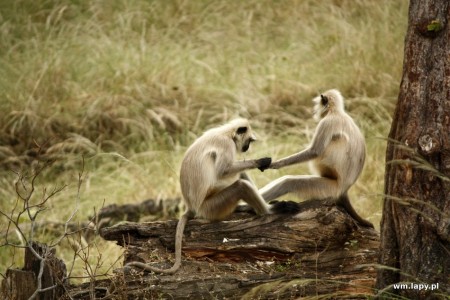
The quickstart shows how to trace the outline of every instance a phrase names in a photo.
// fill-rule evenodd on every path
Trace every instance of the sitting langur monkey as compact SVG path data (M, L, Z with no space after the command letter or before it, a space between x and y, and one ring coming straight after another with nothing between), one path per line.
M288 193L295 193L306 199L323 199L327 198L336 199L336 204L346 209L349 214L360 224L367 227L374 227L371 223L360 217L353 208L349 200L347 191L355 182L361 173L365 159L365 140L360 130L349 115L344 110L344 99L339 91L332 89L313 99L314 105L314 118L319 121L310 146L303 151L281 159L272 163L269 168L278 169L290 165L310 161L310 166L314 175L288 175L280 178L268 184L259 191L262 196L267 202Z
M161 269L139 262L130 262L125 266L133 266L160 273L173 274L178 270L181 264L181 253L183 232L187 221L195 216L209 220L222 220L232 214L241 199L253 208L258 215L262 215L278 211L286 212L280 205L268 205L259 194L257 189L242 172L251 169L257 168L262 171L268 168L271 162L271 158L252 159L236 161L236 152L246 152L255 139L248 121L244 119L236 119L225 125L208 130L191 145L186 152L181 166L180 175L181 189L186 206L186 211L182 216L177 225L175 241L175 263L170 269Z

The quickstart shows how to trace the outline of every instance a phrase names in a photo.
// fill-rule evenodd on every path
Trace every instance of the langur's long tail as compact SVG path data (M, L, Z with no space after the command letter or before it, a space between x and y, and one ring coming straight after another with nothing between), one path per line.
M160 269L141 262L131 262L125 265L125 267L137 267L144 270L158 273L169 274L173 274L180 268L181 264L181 258L182 240L185 226L188 220L192 218L192 213L187 210L182 216L178 222L176 230L175 241L175 263L171 268L167 269Z
M357 212L354 209L349 199L347 192L343 193L336 202L336 205L341 207L345 209L348 214L359 224L364 227L367 227L374 228L373 224L359 216Z

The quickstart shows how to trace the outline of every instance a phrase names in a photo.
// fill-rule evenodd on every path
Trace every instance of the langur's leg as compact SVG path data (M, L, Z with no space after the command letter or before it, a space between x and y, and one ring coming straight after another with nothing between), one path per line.
M221 220L232 214L240 200L244 201L252 207L253 207L258 215L269 214L269 207L270 207L258 193L257 189L249 182L240 178L234 183L221 191L204 200L198 212L198 216L211 220Z
M312 199L317 198L321 199L329 197L339 197L341 192L337 181L333 179L311 175L287 175L273 181L268 184L259 190L260 195L261 194L265 201L270 201L289 193L295 193L304 199Z

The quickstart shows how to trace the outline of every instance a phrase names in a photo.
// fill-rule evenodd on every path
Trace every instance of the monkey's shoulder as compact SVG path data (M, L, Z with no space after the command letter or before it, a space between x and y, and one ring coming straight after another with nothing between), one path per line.
M223 162L232 161L234 156L234 148L229 151L224 151L224 149L219 147L212 147L202 152L202 154L198 156L199 160L203 162L210 160L214 162L221 161Z
M338 132L336 132L331 135L331 141L333 142L344 141L348 141L349 139L349 138L348 134L342 131Z
M233 148L233 141L229 138L222 136L213 136L204 134L195 141L189 148L186 152L187 155L191 155L191 153L197 156L200 155L211 152L220 152L227 151L230 147Z

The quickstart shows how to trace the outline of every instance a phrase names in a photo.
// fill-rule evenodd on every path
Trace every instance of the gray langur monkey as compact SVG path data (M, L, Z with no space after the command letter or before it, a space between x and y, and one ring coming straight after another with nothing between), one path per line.
M175 239L175 263L170 269L160 269L141 262L130 262L126 266L134 266L149 271L170 274L175 273L181 265L181 253L183 233L187 221L194 217L198 217L213 221L222 220L232 214L241 199L253 208L258 215L270 214L277 209L266 203L259 194L257 189L242 172L251 169L257 168L262 171L268 168L271 162L271 158L252 159L236 161L236 152L246 152L249 148L251 143L256 140L247 119L236 119L224 125L208 130L191 145L186 152L181 165L180 176L181 189L186 206L186 211L178 222Z
M338 90L332 89L313 99L314 105L314 118L319 122L317 126L310 146L300 152L273 162L269 168L277 169L294 164L310 161L310 166L312 173L317 175L287 175L273 181L258 191L267 202L288 193L295 193L306 199L323 199L327 198L336 199L336 204L344 208L360 225L373 228L372 224L359 216L353 208L348 197L348 190L355 182L363 169L365 158L365 140L360 130L353 120L344 109L344 99Z

